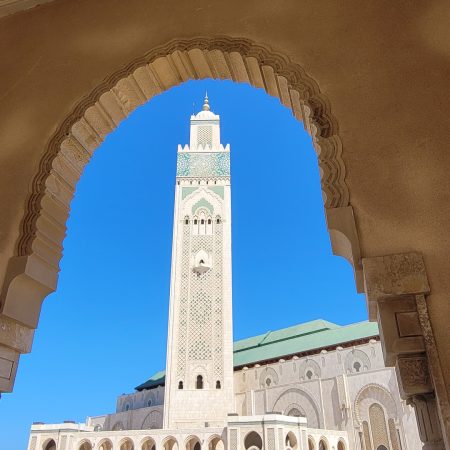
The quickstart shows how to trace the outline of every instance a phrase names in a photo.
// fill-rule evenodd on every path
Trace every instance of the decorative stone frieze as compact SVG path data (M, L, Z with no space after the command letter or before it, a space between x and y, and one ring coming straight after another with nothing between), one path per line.
M412 253L397 254L379 257L367 258L363 258L364 282L370 320L376 320L377 306L379 301L407 295L424 294L428 294L430 290L423 260L421 253L411 252Z
M396 363L396 370L397 372L401 397L406 398L412 395L434 392L429 373L427 358L423 353L419 355L409 356L398 356Z
M431 442L429 433L420 433L426 449L444 448L442 435L450 436L450 408L441 368L426 304L426 296L431 292L422 255L416 252L363 259L364 282L370 320L378 322L385 361L387 366L396 366L401 395L413 405L420 404L421 408L417 413L418 420L432 421L431 416L435 415L435 396L439 404L440 420L434 423L436 430L439 423L442 431L434 430ZM427 410L428 418L420 418ZM424 403L430 403L427 407L422 407ZM420 402L415 398L420 395ZM431 359L432 365L428 364Z

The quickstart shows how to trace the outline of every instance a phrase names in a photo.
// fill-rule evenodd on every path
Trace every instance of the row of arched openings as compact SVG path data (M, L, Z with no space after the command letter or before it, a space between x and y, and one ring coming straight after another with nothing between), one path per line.
M255 450L257 449L262 450L263 446L262 438L260 434L254 431L252 431L245 436L244 443L245 450ZM321 438L316 446L314 439L312 437L308 437L308 450L330 450L328 443L324 438ZM296 437L293 432L287 432L285 439L285 450L298 450L298 442ZM336 450L346 450L346 447L344 441L340 440L337 445Z
M198 215L195 215L192 219L188 216L184 216L184 225L192 225L192 235L211 235L213 232L213 225L215 224L217 225L221 223L221 217L217 216L213 219L209 214L202 210Z
M208 450L224 450L223 442L219 436L215 436L209 441ZM163 450L179 450L178 443L176 439L172 437L168 437L164 442L162 446ZM186 443L185 450L201 450L201 445L200 441L197 437L193 436ZM95 446L96 450L112 450L114 449L112 441L106 438L102 440ZM128 438L124 438L119 444L118 450L136 450L133 441ZM156 450L156 446L155 442L152 438L148 438L140 445L140 450ZM94 446L90 441L84 440L79 445L77 450L93 450ZM56 450L56 443L52 438L43 444L42 450Z
M262 450L263 446L262 436L258 433L253 431L246 435L244 442L244 446L246 450ZM321 438L317 446L313 438L308 436L308 450L329 450L329 446L326 440ZM297 450L298 446L298 442L294 433L290 432L286 434L285 443L286 450ZM186 450L201 450L201 444L197 437L192 437L186 444ZM210 441L209 450L223 450L223 443L219 437L215 437ZM178 444L175 438L168 438L163 445L164 450L178 450ZM141 450L156 450L155 442L150 437L141 444ZM120 444L119 450L135 450L133 442L129 439L124 439ZM113 450L113 444L108 438L99 443L98 450ZM79 445L78 450L93 450L92 444L88 441L84 441ZM43 450L56 450L56 444L53 439L44 444ZM342 440L337 443L337 450L347 450ZM376 450L388 450L382 444Z
M203 377L202 375L198 375L196 378L196 382L195 385L196 389L203 389L204 387L204 382ZM178 383L178 389L184 389L184 384L182 380L181 379ZM221 384L220 380L217 380L215 384L216 389L221 389Z
M320 438L319 443L318 441L317 447L313 438L311 437L312 436L308 437L308 450L330 450L331 448L328 443L324 438ZM346 450L346 446L344 442L345 441L339 440L336 449L339 450Z

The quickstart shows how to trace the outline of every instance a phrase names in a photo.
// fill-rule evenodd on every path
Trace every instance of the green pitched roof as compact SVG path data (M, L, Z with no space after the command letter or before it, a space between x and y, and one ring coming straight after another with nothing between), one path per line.
M264 361L331 346L335 346L341 343L372 337L378 335L378 327L376 323L368 322L361 322L345 326L341 326L322 320L317 320L275 331L269 332L264 335L238 341L234 344L234 366L239 367L245 365L252 364L260 361Z
M365 321L344 326L339 325L323 320L316 320L282 329L268 332L264 334L240 340L234 343L234 368L288 356L293 354L312 351L353 341L378 336L379 332L377 323ZM138 390L148 389L164 384L164 371L159 371L147 381L136 388Z
M163 386L165 382L165 372L164 370L156 373L149 379L147 381L135 388L136 390L140 391L157 387L158 386Z

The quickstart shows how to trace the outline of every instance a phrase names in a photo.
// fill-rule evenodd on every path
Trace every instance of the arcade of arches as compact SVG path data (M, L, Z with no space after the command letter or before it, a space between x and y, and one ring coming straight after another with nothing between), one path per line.
M0 392L11 392L20 354L29 352L43 299L56 288L66 221L75 186L94 149L131 111L155 95L186 80L210 77L249 83L276 97L303 122L313 138L321 171L325 211L334 253L346 257L354 267L357 290L366 292L370 320L378 320L387 364L396 367L403 395L425 414L438 414L447 450L450 433L450 355L448 318L450 314L450 242L448 238L450 177L448 80L450 75L450 49L447 31L450 25L450 5L443 0L414 3L383 1L364 3L354 0L346 3L287 0L282 5L266 0L218 2L173 0L164 3L140 0L112 3L107 0L53 0L33 8L37 1L17 0L0 5L0 47L2 55L0 129L0 250ZM423 442L428 442L431 433L425 420L420 426Z

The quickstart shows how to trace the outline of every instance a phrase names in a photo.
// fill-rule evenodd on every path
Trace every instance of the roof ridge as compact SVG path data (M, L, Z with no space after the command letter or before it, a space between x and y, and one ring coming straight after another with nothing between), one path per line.
M271 333L272 335L272 330L268 330L270 331L267 331L262 339L257 345L258 346L262 346L264 342Z
M339 325L333 322L328 321L324 319L314 319L309 321L305 322L298 323L274 330L269 330L260 334L239 339L233 342L233 344L237 344L244 341L251 339L255 339L259 337L259 336L263 336L261 342L266 339L269 334L279 332L283 330L289 330L289 329L301 326L306 326L315 323L320 323L323 325L331 325L335 327L329 329L333 329L343 327L342 325ZM322 331L320 330L314 330L317 331ZM309 334L308 332L304 334Z

